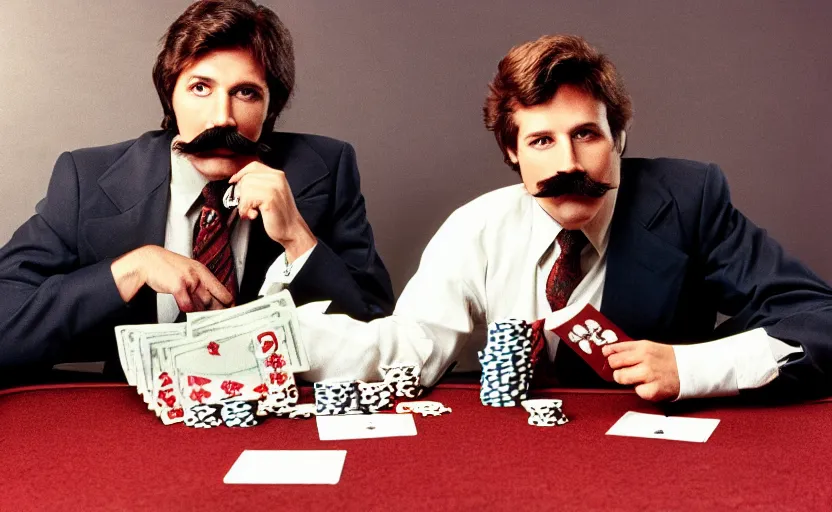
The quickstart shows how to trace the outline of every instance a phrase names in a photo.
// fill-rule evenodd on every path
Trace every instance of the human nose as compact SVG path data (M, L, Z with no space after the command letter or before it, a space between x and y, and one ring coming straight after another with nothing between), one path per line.
M555 160L556 170L559 172L569 172L580 169L575 146L571 138L566 140L560 141L555 146Z
M218 97L214 106L214 110L210 127L237 126L233 115L232 104L232 98L225 95L217 95Z

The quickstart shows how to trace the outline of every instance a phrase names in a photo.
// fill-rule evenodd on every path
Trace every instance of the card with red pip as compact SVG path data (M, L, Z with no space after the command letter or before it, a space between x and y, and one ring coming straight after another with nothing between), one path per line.
M613 382L613 371L609 366L601 350L604 345L624 341L634 340L625 333L591 305L587 304L578 314L552 330L560 339L562 343L570 348L588 364L592 367L594 371L606 381Z

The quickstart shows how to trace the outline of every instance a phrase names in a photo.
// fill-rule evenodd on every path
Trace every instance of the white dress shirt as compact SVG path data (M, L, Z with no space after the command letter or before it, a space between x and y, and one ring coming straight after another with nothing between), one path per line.
M209 181L200 173L194 167L186 157L171 150L171 167L170 200L167 216L164 249L192 259L194 229L201 210L201 204L198 200L204 187ZM251 220L238 218L232 230L231 241L238 287L242 284L251 225ZM271 284L270 291L277 292L290 283L308 258L314 247L298 258L287 268L285 256L279 256L268 270L266 282ZM172 294L157 294L157 318L159 323L174 322L180 311Z
M545 283L561 248L554 241L562 227L546 213L520 183L488 193L457 209L445 222L424 250L418 271L410 281L398 301L393 316L365 323L340 315L322 315L319 308L298 308L302 334L313 364L307 378L318 381L325 378L366 379L378 378L377 366L396 362L421 365L423 384L432 385L453 361L476 362L476 351L485 344L483 325L510 317L530 321L547 317L547 327L570 318L588 303L600 310L606 273L609 228L616 197L615 190L608 194L601 212L583 230L590 243L582 250L581 265L584 276L562 311L552 312L545 295ZM768 336L762 328L727 338L689 346L674 346L680 379L680 398L737 394L738 390L762 386L778 376L778 362L789 354L800 350ZM555 353L559 340L553 333L546 332L550 357Z

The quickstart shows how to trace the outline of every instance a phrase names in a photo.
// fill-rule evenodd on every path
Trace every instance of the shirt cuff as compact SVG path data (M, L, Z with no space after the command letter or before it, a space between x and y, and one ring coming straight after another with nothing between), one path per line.
M794 347L767 335L763 327L710 342L691 345L673 345L679 375L680 391L677 400L683 399L737 395L740 390L757 388L769 383L776 378L779 372L779 361L783 361L790 354L802 351L801 347Z
M263 296L280 292L288 286L299 272L317 246L317 244L297 258L290 264L287 263L285 252L277 258L267 271L263 285L262 285L258 295Z

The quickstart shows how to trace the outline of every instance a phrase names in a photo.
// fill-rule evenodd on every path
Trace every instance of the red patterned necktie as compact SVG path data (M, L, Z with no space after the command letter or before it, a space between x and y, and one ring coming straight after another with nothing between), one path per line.
M561 250L549 274L546 284L546 298L553 312L566 306L569 299L582 278L582 274L580 266L581 252L588 240L580 230L568 230L564 229L557 235L556 240ZM535 341L534 354L540 354L535 365L535 387L543 387L548 385L548 381L555 372L546 354L545 339L541 332ZM558 350L556 361L560 364L561 351ZM558 377L562 373L558 364Z
M197 232L194 238L193 253L193 258L206 266L231 293L236 304L238 292L238 287L231 243L231 227L228 221L231 212L222 206L222 196L223 190L227 184L223 181L216 181L207 184L202 191L204 202L196 225Z
M560 253L553 266L546 283L546 296L553 312L566 306L569 298L581 280L582 276L580 265L580 259L581 251L588 241L585 235L579 230L563 230L557 235L556 240L561 249Z

